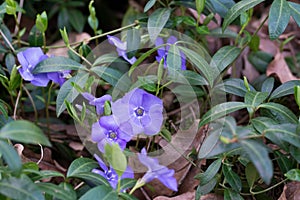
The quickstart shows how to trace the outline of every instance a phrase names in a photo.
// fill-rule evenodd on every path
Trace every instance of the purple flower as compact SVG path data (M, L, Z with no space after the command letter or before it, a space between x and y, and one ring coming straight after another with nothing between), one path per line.
M47 59L49 57L48 56L44 54L40 47L33 47L31 48L27 48L27 49L23 51L18 53L17 56L19 63L23 66L17 70L19 71L19 72L23 79L27 81L30 81L33 85L45 87L48 84L49 80L47 73L32 74L32 72L36 65L43 60Z
M132 136L122 131L121 128L128 130L132 129L131 128L128 124L124 124L119 126L115 121L114 117L111 115L109 116L102 116L99 121L93 124L92 127L91 136L92 140L98 143L98 147L99 151L104 152L104 148L107 143L111 144L112 143L118 143L121 149L123 149L126 147L126 143L130 140L131 140Z
M18 60L22 67L18 69L19 72L23 79L27 81L30 81L33 85L37 86L46 87L50 80L61 85L64 83L66 77L70 74L70 70L55 72L45 73L33 74L32 72L37 64L42 61L48 58L48 56L44 54L41 48L37 47L32 47L18 53L17 56Z
M175 191L177 191L177 182L175 178L173 177L175 172L174 171L173 169L168 169L167 167L160 165L157 159L148 157L145 149L144 147L139 155L138 153L138 157L140 161L143 165L147 166L148 170L144 176L142 178L140 182L145 183L147 183L156 178L167 187L172 190Z
M123 129L123 128L124 127L120 127L125 133L136 135L135 134L143 133L149 135L154 135L160 131L163 120L163 105L162 100L155 96L141 89L136 88L128 93L122 98L112 103L112 112L115 117L116 121L120 124L125 123L129 123L132 130ZM128 127L126 125L124 128Z
M103 170L95 169L94 169L91 171L100 175L106 179L110 184L112 188L116 189L116 187L118 183L118 176L115 170L110 166L110 168L108 168L98 155L94 155L98 162L100 167ZM121 179L130 178L134 179L134 174L132 169L128 166L127 168L121 177Z
M98 115L102 115L104 111L104 105L106 101L111 101L112 99L113 98L109 95L105 95L99 98L97 98L90 94L90 93L85 92L81 94L83 95L82 96L86 99L88 100L90 105L96 106L96 112Z
M134 57L133 57L129 59L126 53L127 49L127 44L126 42L122 42L119 38L112 36L107 35L109 43L117 47L117 51L119 56L122 56L125 60L131 64L133 64L137 59Z
M164 66L167 67L167 60L168 52L170 48L170 46L169 45L161 47L157 50L158 56L156 56L156 60L159 62L162 60L160 59L164 59ZM180 51L181 61L181 68L182 70L186 70L186 58L184 54ZM168 44L175 44L175 43L177 40L178 39L174 36L170 36L167 41ZM156 39L155 46L159 46L163 44L164 44L163 38L159 37Z

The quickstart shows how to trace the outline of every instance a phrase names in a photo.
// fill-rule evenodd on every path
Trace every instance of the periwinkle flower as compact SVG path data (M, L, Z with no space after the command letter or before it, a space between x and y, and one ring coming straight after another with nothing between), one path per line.
M169 169L165 166L159 164L158 160L154 158L148 157L145 148L143 148L140 154L138 154L139 161L149 169L139 182L143 183L144 184L149 182L156 178L167 187L173 191L177 191L177 181L174 177L174 175L175 171L173 169Z
M44 87L48 85L49 79L46 73L32 74L32 72L36 65L40 62L48 58L48 56L44 54L40 47L33 47L31 48L27 48L27 49L23 51L18 53L17 56L18 60L22 67L18 69L18 70L20 74L24 80L29 81L34 85L36 86L40 86Z
M118 183L118 176L116 172L110 165L109 169L99 156L95 155L94 155L99 164L99 165L102 170L98 169L94 169L91 171L100 175L106 179L110 184L112 188L116 189L116 187ZM130 178L134 179L134 174L132 169L128 166L127 168L121 177L121 179Z
M159 63L163 58L164 60L164 66L167 67L167 60L168 52L170 48L170 46L168 45L166 46L161 47L157 50L158 56L156 56L156 59ZM181 68L182 70L186 70L186 58L184 54L180 51L181 63ZM167 41L167 44L175 44L176 41L177 43L177 38L174 36L170 36ZM159 46L165 44L162 37L158 37L155 42L155 46Z
M163 120L163 105L162 100L155 96L141 89L136 88L124 95L124 97L120 99L115 102L112 102L112 111L114 116L116 120L119 124L125 123L129 123L132 128L132 134L134 135L138 134L143 133L147 135L152 135L156 134L160 131ZM123 131L129 134L131 130L126 130L127 126L123 127L120 127Z
M89 101L89 104L95 106L96 108L96 112L98 115L102 115L104 111L104 105L106 101L111 101L112 99L113 98L109 95L103 95L102 97L98 98L94 97L92 94L85 92L81 94L83 95L82 96Z
M126 130L130 130L132 128L126 123L121 125L117 124L113 116L111 115L109 116L102 116L99 121L98 121L92 125L91 138L93 141L99 143L97 144L99 151L104 152L104 148L106 144L118 143L121 149L123 149L126 147L126 143L130 140L131 140L132 136L123 131L122 132L122 128Z
M32 85L44 87L48 84L50 80L61 85L65 82L65 78L70 74L69 70L55 72L43 73L33 74L32 72L38 63L48 58L48 56L44 54L41 48L37 47L30 47L32 48L27 48L27 49L18 53L17 56L18 60L22 67L21 66L18 70L23 79L27 81L30 81Z
M119 56L122 56L125 60L131 64L133 64L137 59L134 57L133 57L129 59L127 55L127 42L123 42L118 38L113 36L107 35L109 43L117 47L117 51Z

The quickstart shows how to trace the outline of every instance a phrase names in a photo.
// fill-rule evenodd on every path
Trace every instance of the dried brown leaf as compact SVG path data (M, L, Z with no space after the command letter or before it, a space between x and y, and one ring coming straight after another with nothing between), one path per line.
M290 182L285 185L282 193L279 199L277 200L300 200L300 182L297 182L293 181L295 182Z

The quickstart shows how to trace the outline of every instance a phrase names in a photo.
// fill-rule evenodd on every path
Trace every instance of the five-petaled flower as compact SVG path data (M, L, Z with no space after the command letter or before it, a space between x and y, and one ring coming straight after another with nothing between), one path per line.
M156 134L160 131L163 120L163 105L162 100L155 96L141 89L136 88L124 95L124 97L112 103L112 111L116 121L120 124L129 123L131 126L126 126L120 127L121 130L130 135L131 134L135 135L138 134L143 133L147 135L152 135ZM128 129L128 127L131 128L133 129Z
M136 57L128 58L127 53L127 42L122 42L119 38L112 36L107 35L108 39L108 40L110 44L112 44L117 47L117 51L119 56L122 56L125 60L131 64L132 64L138 59L134 58Z
M113 98L109 95L103 95L102 97L98 98L95 97L89 93L85 92L81 94L83 95L82 96L89 101L89 104L95 106L96 108L96 112L98 115L102 115L104 111L104 105L106 101L111 101L112 99Z
M110 165L109 169L104 162L103 162L99 156L95 155L94 155L96 159L97 160L99 165L102 170L98 169L94 169L91 171L100 175L106 179L110 184L112 188L116 189L116 187L118 183L118 176L116 172ZM134 178L134 175L132 169L128 166L127 168L121 177L121 179L128 178Z
M32 48L27 48L27 49L18 53L17 56L18 60L22 67L21 66L18 70L20 74L24 80L29 81L34 85L43 87L47 86L47 85L50 80L61 85L64 83L66 77L69 75L70 71L66 70L67 71L60 71L56 72L44 73L33 74L32 72L38 63L48 58L48 56L44 54L41 48L37 47L30 47Z
M126 123L122 124L117 124L113 116L111 115L109 116L102 116L99 121L98 121L92 125L91 138L93 141L99 143L97 144L99 151L104 152L104 148L107 143L109 144L114 143L118 143L121 149L124 149L126 146L126 144L132 137L133 136L121 130L124 129L130 131L131 127L130 128L130 124Z
M142 185L149 182L156 178L167 187L173 191L177 191L177 182L175 178L174 177L174 173L175 173L173 169L169 169L165 166L159 164L158 160L154 158L148 157L145 148L143 148L140 154L138 154L139 161L149 169L146 173L139 181Z
M167 45L168 43L169 45L161 47L157 50L158 56L156 56L156 59L159 63L163 58L164 62L164 67L167 67L167 62L168 52L170 48L170 45L175 44L176 41L177 43L177 38L174 36L170 36L167 41ZM184 54L180 51L181 63L181 68L182 70L186 70L186 58ZM155 42L155 47L165 44L162 37L158 37ZM180 55L176 55L174 56L178 56Z

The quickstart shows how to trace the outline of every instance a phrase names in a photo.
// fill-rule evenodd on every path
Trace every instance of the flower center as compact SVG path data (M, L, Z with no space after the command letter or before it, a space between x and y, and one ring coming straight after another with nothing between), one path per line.
M140 107L139 107L135 109L135 113L137 117L139 117L143 116L145 112L144 108Z
M107 135L108 138L114 141L118 138L118 137L117 133L113 131L109 131Z
M116 174L115 174L110 170L109 170L105 172L106 177L108 181L114 180L116 178Z

